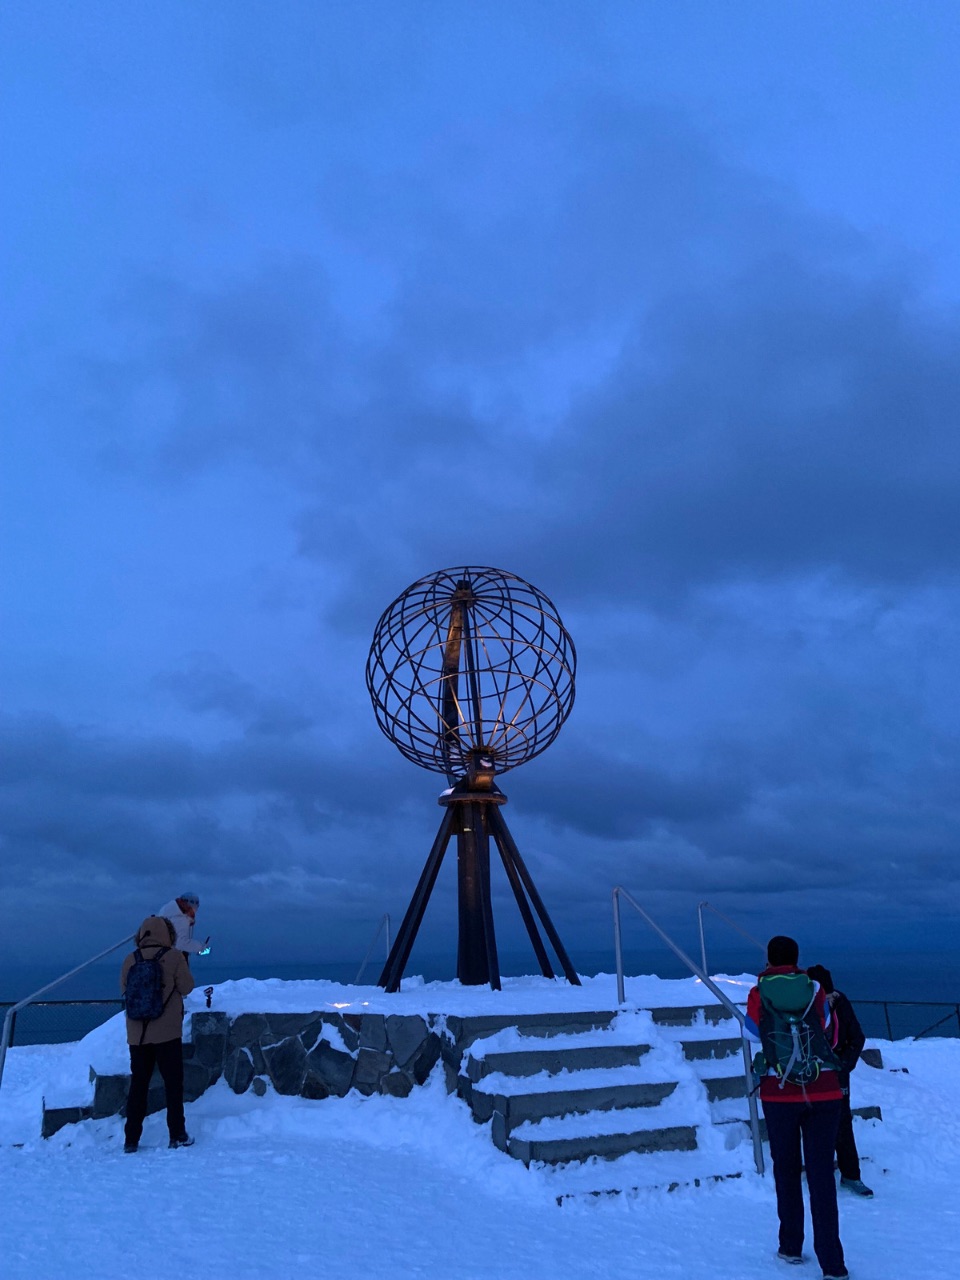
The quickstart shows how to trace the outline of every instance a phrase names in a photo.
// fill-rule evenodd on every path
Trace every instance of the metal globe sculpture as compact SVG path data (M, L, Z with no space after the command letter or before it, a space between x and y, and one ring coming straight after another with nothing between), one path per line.
M424 768L446 774L451 782L481 757L488 759L499 775L541 753L553 741L574 703L576 650L551 601L528 582L512 574L489 568L468 567L437 572L414 583L386 609L377 626L367 666L367 683L379 725L405 757Z
M466 566L437 572L414 583L385 610L376 627L365 674L378 725L407 759L426 769L445 774L451 786L438 798L445 811L437 836L379 981L388 991L398 988L449 841L457 836L459 923L457 976L462 983L501 986L493 919L490 880L490 841L497 847L543 975L556 976L534 918L536 913L569 982L580 983L500 811L506 800L494 778L541 753L553 741L574 704L576 651L550 599L514 574L487 567Z

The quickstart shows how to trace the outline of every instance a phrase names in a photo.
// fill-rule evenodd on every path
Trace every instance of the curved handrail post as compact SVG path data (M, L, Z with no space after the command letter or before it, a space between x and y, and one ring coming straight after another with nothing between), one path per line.
M20 1010L33 1002L39 997L119 948L136 939L136 933L124 938L73 969L62 975L13 1005L7 1010L0 1039L0 1085L2 1085L3 1074L7 1050L10 1044L13 1021Z
M702 968L704 972L708 970L705 941L704 918L704 908L709 909L732 928L753 944L765 954L765 945L745 931L742 927L708 901L703 901L698 904L697 912L702 964Z
M621 923L621 916L619 898L619 888L614 888L613 896L614 935L617 979L618 1006L622 1006L625 1002L625 986L622 950Z
M764 1160L759 1125L759 1116L752 1075L752 1058L747 1041L745 1026L746 1019L743 1013L711 978L686 955L622 886L616 886L613 890L613 904L618 994L619 1004L623 1004L625 1000L625 982L623 970L620 911L619 901L621 897L625 898L641 917L690 971L695 976L715 995L719 1002L739 1023L741 1032L741 1045L755 1164L759 1174L764 1175Z
M390 926L391 922L389 913L385 913L380 919L372 939L354 980L354 985L359 985L376 943L382 931L386 928L386 958L389 962L391 946Z
M704 908L710 905L707 901L701 901L698 905L697 911L699 936L701 953L701 966L704 972L708 971L705 940L704 921Z

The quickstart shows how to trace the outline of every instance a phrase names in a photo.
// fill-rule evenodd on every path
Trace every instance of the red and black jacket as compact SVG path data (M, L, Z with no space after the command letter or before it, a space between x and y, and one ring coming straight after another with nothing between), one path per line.
M771 1070L760 1082L759 1095L762 1102L808 1102L840 1100L843 1096L837 1071L824 1069L815 1080L803 1086L785 1080L782 1085L775 1072ZM832 1046L836 1045L837 1031L836 1020L832 1018L825 994L818 983L813 1008L823 1027L828 1043ZM761 1014L761 999L758 987L754 985L749 994L747 1004L748 1030L758 1038ZM760 976L772 974L790 974L804 972L798 966L769 966Z

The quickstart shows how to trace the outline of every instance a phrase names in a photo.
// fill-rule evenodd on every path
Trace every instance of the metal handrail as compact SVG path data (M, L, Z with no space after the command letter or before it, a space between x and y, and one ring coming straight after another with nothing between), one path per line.
M883 1008L888 1037L892 1042L894 1038L890 1016L890 1007L919 1008L927 1007L934 1008L946 1008L951 1011L912 1037L915 1040L922 1038L955 1016L958 1024L958 1034L960 1034L960 1002L946 1001L908 1001L862 1000L850 1000L855 1006L879 1006Z
M127 936L118 942L14 1004L7 1010L0 1039L0 1087L2 1083L5 1060L12 1032L12 1025L17 1013L23 1008L35 1001L38 997L58 986L63 982L79 973L97 961L105 957L121 947L136 939L136 933Z
M735 930L757 947L765 954L765 945L748 933L732 919L708 901L703 901L698 904L698 923L701 952L702 968L704 972L708 972L708 966L706 954L705 937L703 917L704 908L708 908Z
M687 968L712 992L721 1004L739 1023L749 1116L755 1164L758 1174L764 1175L764 1162L755 1089L753 1085L752 1055L748 1046L745 1026L746 1016L716 983L686 955L622 886L616 886L612 892L618 999L620 1005L625 1004L625 986L623 964L620 906L620 897L625 898L644 920Z
M391 922L389 913L384 913L379 921L375 932L354 981L354 985L359 985L368 962L382 930L386 927L386 959L389 961L391 946L390 926Z

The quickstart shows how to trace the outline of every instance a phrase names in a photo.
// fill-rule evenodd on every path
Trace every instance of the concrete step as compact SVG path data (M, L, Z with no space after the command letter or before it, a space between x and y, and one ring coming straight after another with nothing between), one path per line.
M616 1017L618 1011L597 1011L555 1012L519 1015L447 1016L446 1021L446 1034L462 1051L477 1040L489 1037L508 1028L514 1028L523 1036L548 1037L586 1032L609 1027Z
M693 1059L692 1064L707 1092L708 1101L712 1102L728 1099L745 1099L747 1095L747 1085L744 1073L743 1061L739 1039L736 1043L737 1052L718 1057Z
M690 1039L685 1037L679 1040L685 1058L690 1061L696 1061L727 1058L733 1055L741 1055L741 1039L739 1033L734 1037L717 1038L719 1037Z
M571 1076L571 1088L503 1094L490 1093L478 1088L473 1088L470 1105L477 1122L484 1123L497 1115L499 1123L508 1135L522 1123L544 1119L625 1109L655 1107L677 1089L677 1082L598 1083L591 1087L576 1087Z
M477 1059L468 1053L463 1072L474 1084L491 1074L501 1074L520 1077L527 1077L543 1073L555 1074L561 1072L623 1067L637 1065L643 1055L649 1052L649 1045L635 1045L594 1043L583 1047L522 1049L491 1053Z
M596 1158L612 1160L631 1153L696 1150L697 1132L695 1126L657 1124L654 1112L619 1111L613 1117L608 1113L572 1116L560 1121L528 1122L510 1134L500 1127L495 1113L492 1129L493 1140L499 1148L528 1165L534 1161L550 1164L587 1161Z
M657 1008L649 1010L654 1022L662 1026L691 1026L698 1022L717 1024L730 1020L737 1026L736 1019L732 1019L726 1009L721 1004L707 1004L701 1005Z
M745 1076L742 1071L736 1075L716 1077L706 1076L701 1077L703 1083L706 1088L708 1101L712 1102L729 1099L746 1099L747 1091Z
M555 1195L557 1206L623 1197L629 1199L651 1191L661 1191L672 1192L687 1188L694 1188L740 1179L743 1175L743 1170L738 1169L727 1173L690 1175L686 1178L675 1178L658 1182L654 1181L614 1188L595 1189L587 1191L565 1192ZM647 1159L652 1158L656 1153L647 1153Z

